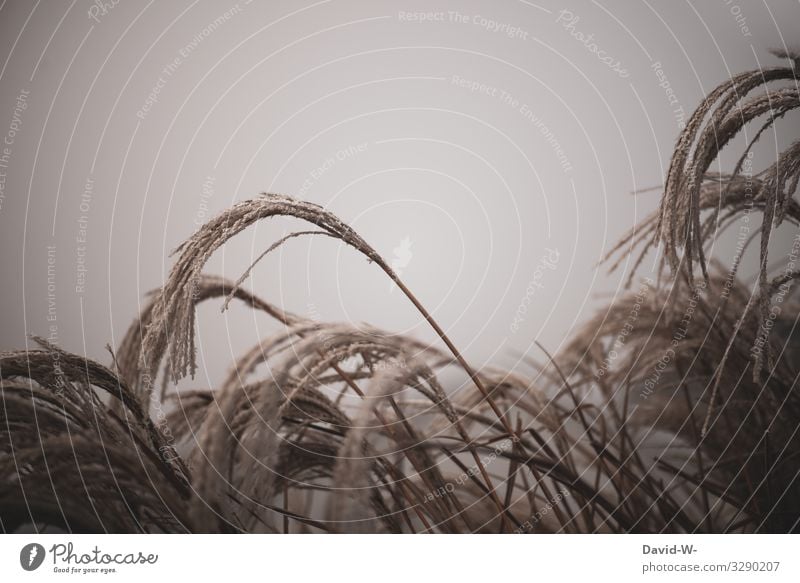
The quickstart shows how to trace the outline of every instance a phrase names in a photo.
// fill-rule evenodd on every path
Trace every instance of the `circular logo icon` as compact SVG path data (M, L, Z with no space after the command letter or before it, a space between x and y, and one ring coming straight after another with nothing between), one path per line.
M33 571L40 567L45 558L45 550L42 545L35 543L30 543L23 547L20 553L20 563L23 569L27 571Z

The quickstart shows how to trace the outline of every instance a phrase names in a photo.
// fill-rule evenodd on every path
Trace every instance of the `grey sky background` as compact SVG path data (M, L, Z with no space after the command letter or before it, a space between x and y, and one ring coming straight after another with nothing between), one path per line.
M38 2L6 0L0 6L0 139L5 139L0 180L0 254L2 258L0 350L31 346L30 334L54 337L63 348L107 362L106 343L116 347L149 291L163 282L173 261L168 254L204 221L234 203L268 190L323 204L355 228L400 271L404 280L475 365L515 366L520 354L535 354L534 339L555 351L597 308L619 292L625 271L610 276L596 263L626 231L657 207L658 191L630 194L661 183L680 125L709 90L736 72L781 64L767 49L800 43L800 5L797 1L621 2L267 2ZM364 322L434 340L413 308L374 266L334 240L294 240L256 267L246 285L265 298L295 312L320 319ZM223 316L214 302L202 307L198 324L201 371L196 386L217 384L233 358L276 327L237 305ZM271 243L300 224L276 219L243 233L212 258L207 271L235 279ZM758 153L766 162L792 135L765 138Z

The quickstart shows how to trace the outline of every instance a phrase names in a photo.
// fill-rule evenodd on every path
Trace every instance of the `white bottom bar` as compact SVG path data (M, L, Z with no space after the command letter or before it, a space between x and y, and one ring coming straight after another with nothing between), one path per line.
M2 581L69 581L86 580L142 583L149 580L221 581L232 582L255 578L259 581L341 583L428 582L441 578L447 581L531 581L554 577L564 581L680 581L800 581L798 562L798 539L788 535L452 535L421 536L399 535L222 535L7 535L0 537L0 573ZM39 562L40 566L29 572L23 566ZM31 551L33 543L42 545Z

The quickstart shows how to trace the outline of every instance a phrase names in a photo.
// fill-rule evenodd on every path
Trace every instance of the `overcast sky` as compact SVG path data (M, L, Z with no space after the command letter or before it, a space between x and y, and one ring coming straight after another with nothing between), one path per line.
M214 213L263 191L284 193L325 205L357 229L395 268L473 362L510 366L538 340L554 352L598 306L619 291L620 276L609 277L596 263L626 230L657 206L658 191L631 196L631 192L660 184L682 122L706 93L735 72L781 64L767 49L800 42L800 6L796 1L745 2L526 2L273 1L262 5L219 1L143 2L34 2L7 0L0 8L0 132L6 141L0 159L1 349L25 347L29 333L54 337L64 348L108 362L105 344L117 345L148 291L162 284L172 262L169 252ZM433 338L411 306L374 266L334 240L292 240L258 266L247 284L266 299L313 318L362 322ZM203 366L197 386L217 384L233 356L276 327L238 307L223 316L218 303L203 307L198 325ZM244 233L211 260L208 271L235 278L272 242L299 225L279 219Z

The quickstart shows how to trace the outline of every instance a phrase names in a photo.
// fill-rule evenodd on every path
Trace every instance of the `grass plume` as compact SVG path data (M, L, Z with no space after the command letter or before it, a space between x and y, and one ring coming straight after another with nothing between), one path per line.
M385 260L351 227L323 207L272 193L241 202L205 224L176 250L176 260L164 285L152 295L105 366L37 339L42 349L0 353L0 380L4 421L0 429L0 523L6 532L47 525L72 532L796 532L800 523L800 447L796 319L800 306L790 286L800 273L788 266L776 277L768 261L770 237L777 225L800 225L800 207L794 197L800 177L800 143L792 143L769 166L751 175L742 172L755 142L800 104L795 66L739 74L712 91L691 116L674 149L659 210L632 231L608 254L612 270L631 254L637 254L629 291L588 321L561 352L527 356L528 374L472 367L441 327ZM204 272L209 258L232 238L258 222L288 216L313 226L276 240L255 262L295 237L325 235L355 250L384 272L436 332L440 347L368 326L314 321L287 312L241 287L252 266L234 282ZM237 359L221 386L177 391L177 382L196 371L195 313L200 302L219 301L223 310L234 300L273 318L276 329ZM757 280L751 289L739 277L739 255L729 269L709 258L708 249L722 231L753 208L762 214ZM761 124L728 175L709 171L722 149L754 122ZM663 257L658 280L636 278L644 255L658 247ZM440 379L453 368L470 380L459 392L449 392ZM780 292L781 311L771 310Z

